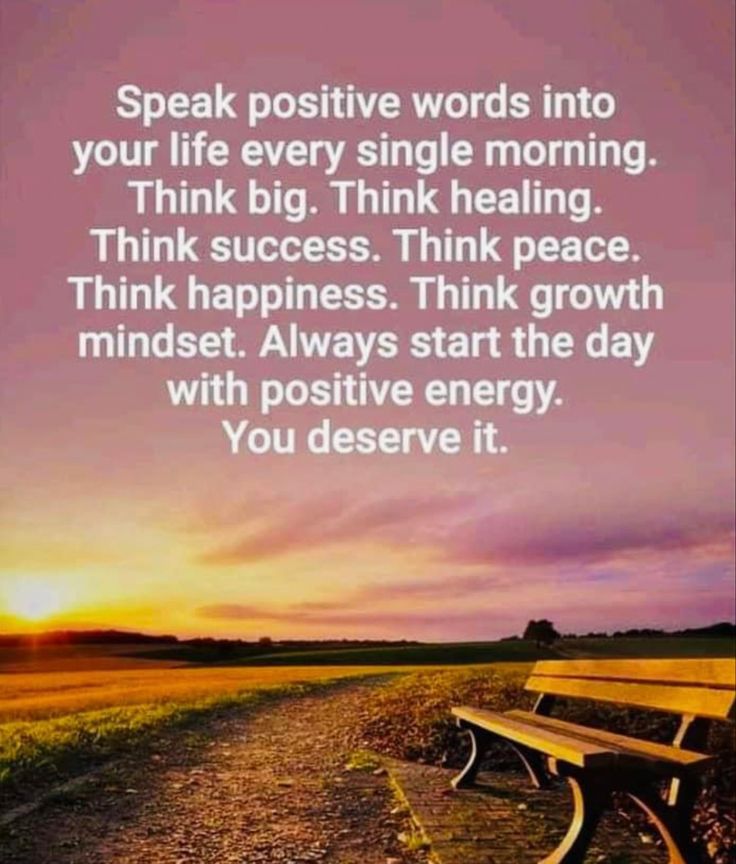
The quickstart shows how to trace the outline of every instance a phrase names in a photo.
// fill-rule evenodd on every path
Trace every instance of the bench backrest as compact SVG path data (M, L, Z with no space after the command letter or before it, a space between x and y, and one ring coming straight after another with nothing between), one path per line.
M734 718L735 714L736 692L736 659L670 659L666 660L595 660L537 661L524 687L529 691L557 696L584 698L658 710L679 714L714 719Z

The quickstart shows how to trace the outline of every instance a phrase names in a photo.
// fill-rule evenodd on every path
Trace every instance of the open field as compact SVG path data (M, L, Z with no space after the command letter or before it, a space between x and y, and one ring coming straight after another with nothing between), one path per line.
M345 664L354 664L378 666L407 665L462 665L506 662L533 662L539 659L558 659L566 657L707 657L732 656L734 652L734 640L715 638L694 638L662 637L653 639L639 639L619 638L560 640L550 648L538 648L531 642L519 640L497 642L424 645L412 645L397 647L326 650L265 655L235 662L250 666L269 666L294 664L335 666Z
M660 637L653 639L590 639L562 640L550 648L537 648L533 643L517 640L491 643L393 646L312 650L228 659L227 663L199 662L189 646L46 646L34 650L0 649L0 794L12 794L69 776L122 752L131 752L170 730L193 728L223 710L247 709L277 696L317 689L340 679L377 676L399 676L389 689L378 687L373 725L365 730L390 749L394 740L403 742L401 755L444 761L458 742L447 711L450 702L474 695L479 704L500 707L522 700L521 683L532 661L544 657L733 656L733 641L726 639Z
M272 699L277 696L298 696L297 707L303 693L323 707L320 718L341 728L348 720L355 728L360 741L380 753L430 764L459 767L465 759L463 736L458 735L448 709L454 704L473 703L502 710L530 703L522 689L529 663L471 664L467 665L370 667L229 667L129 670L114 675L147 683L150 701L44 717L29 721L0 723L0 803L16 801L49 785L123 755L131 766L130 787L139 788L135 765L145 766L151 753L156 760L194 740L206 749L215 744L220 717L243 721L255 707L262 710L252 716L270 717L281 709L285 716L299 716L300 709ZM694 830L709 850L709 860L716 864L731 861L736 841L731 813L734 799L733 736L728 724L715 724L707 748L721 757L699 800ZM677 719L649 712L627 711L575 700L568 715L579 722L662 741L672 740ZM366 695L364 710L349 717L329 714L342 685L326 685L334 676L364 676ZM517 770L515 756L505 747L492 754L491 767L497 770ZM58 675L5 675L2 679L47 679L47 697L63 699L63 694L53 694L51 683ZM639 832L649 832L649 826L631 811L626 811ZM110 684L110 672L86 672ZM210 687L210 694L194 696L203 687ZM316 724L309 734L318 735Z
M533 643L520 641L481 643L431 644L362 648L328 649L309 651L276 653L239 660L228 661L251 667L301 665L330 666L353 665L386 667L401 666L434 666L521 662L530 663L537 659L554 658L560 656L548 648L537 649Z
M736 653L736 641L726 637L693 637L662 636L654 638L624 638L562 640L554 646L571 658L575 657L596 659L611 658L682 658L733 657Z
M44 646L34 651L6 648L0 650L0 722L38 719L80 712L132 705L193 702L201 699L349 676L367 675L381 670L402 673L419 668L462 667L501 663L519 666L544 658L577 657L663 657L734 656L732 639L659 637L654 639L634 638L561 640L551 648L537 648L533 643L520 640L484 643L436 644L314 650L266 654L255 657L232 658L220 663L197 663L198 654L191 646L110 645Z
M529 703L522 684L533 660L546 657L664 657L733 656L733 643L730 639L657 637L560 640L548 649L523 641L445 645L407 645L313 650L227 659L227 664L206 662L188 645L46 646L35 651L7 649L0 654L0 804L9 805L32 797L53 785L122 756L138 765L178 750L189 739L208 741L220 718L247 716L255 708L277 712L275 698L309 694L327 709L341 689L339 682L362 677L371 694L363 714L350 718L358 735L378 752L444 766L462 764L464 741L455 728L449 711L451 704L470 703L501 709ZM732 734L724 723L715 725L708 746L721 757L699 801L694 829L716 864L730 860L736 841L731 812L734 796ZM665 741L673 738L676 718L596 707L582 701L573 706L575 719L590 725L600 725ZM502 749L492 760L495 768L506 770L513 762ZM345 719L325 717L331 724Z
M25 673L46 672L50 673L94 670L98 671L149 668L169 668L185 665L185 661L175 656L167 657L168 646L157 646L156 650L159 655L154 660L145 655L153 649L149 643L135 644L44 644L37 647L30 646L16 647L0 647L0 675L7 673Z
M191 664L204 663L233 666L382 666L462 665L507 662L533 662L540 659L626 657L725 657L734 655L735 640L725 637L694 637L662 636L654 638L637 637L561 639L551 647L538 647L532 642L523 640L465 643L431 643L362 647L317 648L299 651L284 649L254 655L252 651L238 653L237 649L228 656L216 656L210 651L187 645L158 647L144 646L136 654L136 663L145 658L158 663L170 663L175 660Z
M301 667L253 668L187 665L177 661L141 659L138 646L45 646L33 652L4 649L9 655L0 669L0 791L59 779L150 739L166 728L184 728L224 710L251 708L270 698L303 691L341 679L372 675L377 670L366 667Z
M345 677L352 677L375 673L375 669L367 667L299 667L251 668L229 667L164 669L148 668L117 670L101 670L55 673L28 673L0 674L0 724L11 721L39 719L100 709L135 705L186 704L203 699L271 689L301 683L311 683Z

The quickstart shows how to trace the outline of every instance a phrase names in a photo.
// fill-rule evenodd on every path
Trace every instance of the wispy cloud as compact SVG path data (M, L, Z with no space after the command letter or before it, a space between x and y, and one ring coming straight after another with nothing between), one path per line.
M543 565L567 562L593 563L614 560L631 553L692 552L709 549L715 554L732 554L734 538L733 515L717 510L680 509L653 512L639 511L635 505L622 512L589 512L533 514L505 514L500 518L482 516L463 525L447 539L446 556L456 563L496 562L508 565Z
M196 617L244 632L265 628L272 633L304 633L384 637L397 634L411 638L490 638L517 632L531 616L549 615L565 630L611 629L647 625L673 627L727 617L733 601L734 531L730 503L709 495L695 501L610 500L571 494L554 500L528 489L495 496L474 488L360 500L344 492L294 500L273 497L224 512L197 535L207 543L198 560L213 568L244 569L285 568L294 584L293 598L266 598L257 583L244 580L242 593L232 581L225 599L197 607ZM315 568L337 575L332 579L314 580ZM367 563L358 576L351 569Z
M598 509L584 501L562 502L557 507L546 501L525 501L503 506L473 492L460 492L449 495L417 495L365 501L351 500L346 494L320 497L295 503L274 500L241 514L241 525L227 519L227 535L200 554L200 562L211 565L234 565L347 544L378 544L397 550L423 548L429 557L460 567L481 564L504 566L553 566L567 562L605 565L626 555L653 554L676 551L691 554L701 551L715 557L733 555L734 532L732 511L724 506L640 506L635 502L616 508Z
M589 578L585 570L544 573L533 569L520 575L478 574L472 577L420 579L414 582L372 583L330 601L305 601L282 605L250 603L225 603L205 605L195 610L198 618L232 625L237 631L252 632L254 628L284 633L311 632L322 635L370 637L396 636L421 639L446 638L449 632L462 639L485 639L520 633L527 619L544 615L550 617L565 631L611 630L636 626L658 626L668 629L732 618L732 568L727 563L694 570L686 565L662 568L650 563L633 574L621 570L606 573L606 586Z
M199 607L195 612L199 617L207 619L272 624L284 624L291 627L309 625L319 628L348 628L363 627L366 634L389 628L401 634L416 633L418 628L453 625L461 625L471 617L466 610L448 610L437 607L421 609L397 608L393 610L381 609L356 608L343 604L313 604L305 603L281 607L260 607L248 604L216 604ZM495 630L508 620L508 612L500 610L487 609L482 612L486 628L491 627Z
M433 530L444 519L463 512L474 500L465 495L423 497L419 495L362 501L354 501L344 493L316 498L294 504L274 500L242 515L242 523L235 536L205 551L200 558L202 563L220 565L240 564L338 544L382 541L388 545L432 544Z

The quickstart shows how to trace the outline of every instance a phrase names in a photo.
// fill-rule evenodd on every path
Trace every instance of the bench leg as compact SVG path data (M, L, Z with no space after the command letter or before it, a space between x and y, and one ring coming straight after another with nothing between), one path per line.
M690 821L697 791L695 784L689 784L683 789L675 807L664 801L655 789L643 788L628 792L629 797L644 811L657 828L666 846L669 855L668 864L700 864L703 860L702 855L691 839Z
M544 761L540 753L522 745L515 744L511 744L514 750L522 761L534 787L538 789L549 789L550 783L544 767Z
M475 782L482 760L493 736L477 728L464 725L460 720L457 725L469 734L471 742L471 753L468 762L459 774L451 780L451 784L455 789L459 789L472 787Z
M471 752L468 762L459 774L451 780L451 785L456 789L470 788L474 785L482 760L492 740L503 741L509 744L520 758L535 788L540 789L549 788L550 783L544 768L544 761L540 753L524 746L508 741L471 725L467 725L460 719L457 725L469 734L471 741Z
M611 795L610 786L594 775L588 777L567 774L566 779L571 788L574 805L573 818L567 833L560 844L551 854L540 861L539 864L582 864L594 833L605 809L610 805Z

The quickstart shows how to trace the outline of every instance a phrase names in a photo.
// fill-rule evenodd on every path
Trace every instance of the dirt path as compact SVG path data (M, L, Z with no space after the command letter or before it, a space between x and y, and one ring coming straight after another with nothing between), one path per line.
M325 864L409 864L422 859L406 850L397 837L406 827L406 817L397 811L385 777L369 771L345 770L351 755L360 745L357 721L376 685L363 682L278 701L247 716L214 720L194 734L182 734L143 758L122 761L74 791L57 797L33 814L17 821L0 838L1 864L254 864L318 862Z

